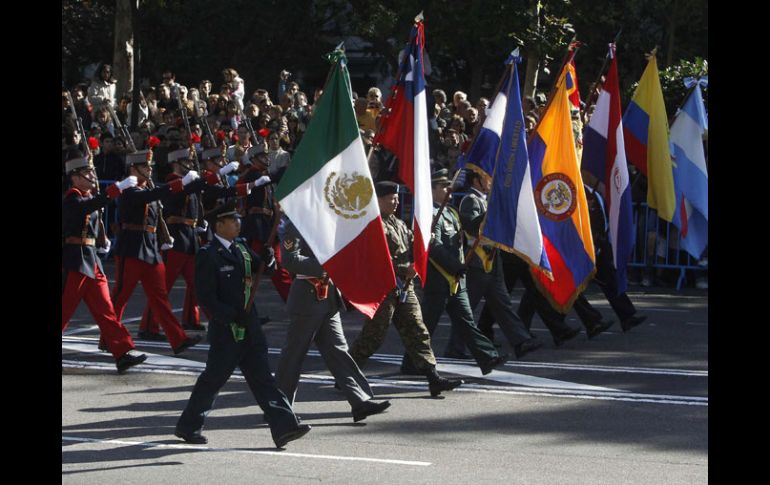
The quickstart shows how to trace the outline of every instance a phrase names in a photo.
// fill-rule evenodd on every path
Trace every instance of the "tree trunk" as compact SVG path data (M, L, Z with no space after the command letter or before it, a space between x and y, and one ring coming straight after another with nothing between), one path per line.
M534 98L536 91L538 74L541 60L539 46L535 45L528 45L525 50L525 56L527 65L523 90L521 94L522 98L529 96ZM534 32L540 32L540 1L538 0L532 6L532 27Z
M116 92L118 102L123 94L132 89L133 83L133 58L134 54L133 50L134 38L132 23L132 2L137 0L116 0L113 63L113 72L117 81Z
M523 89L521 94L523 98L527 96L534 98L536 91L537 80L540 64L540 55L537 49L526 49L526 71Z

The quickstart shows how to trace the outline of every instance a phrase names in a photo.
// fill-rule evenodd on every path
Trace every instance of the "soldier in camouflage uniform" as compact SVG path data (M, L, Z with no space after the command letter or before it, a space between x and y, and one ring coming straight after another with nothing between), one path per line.
M447 379L440 376L436 370L436 361L430 342L430 335L422 320L420 305L415 295L413 280L416 274L412 256L413 233L407 228L406 224L395 216L395 211L398 205L398 186L395 182L382 181L375 184L383 226L397 280L397 286L385 298L372 319L366 318L361 333L353 344L349 353L361 369L370 356L379 349L385 338L391 318L415 367L427 377L431 396L436 397L443 391L455 389L464 382L459 379Z

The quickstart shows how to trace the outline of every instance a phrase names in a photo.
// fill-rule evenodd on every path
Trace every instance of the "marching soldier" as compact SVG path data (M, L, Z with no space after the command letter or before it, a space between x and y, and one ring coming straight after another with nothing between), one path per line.
M625 292L618 294L616 270L614 266L612 248L607 233L608 229L602 197L590 187L586 185L586 195L588 203L590 220L596 256L596 264L597 270L594 280L599 286L613 309L620 319L622 332L626 332L640 324L647 318L643 315L637 315L637 310ZM604 320L602 314L590 304L582 292L575 301L574 308L585 328L589 339L593 338L612 326L614 322L610 320ZM520 316L526 325L530 325L535 309L539 310L537 294L532 294L529 290L523 295L519 308Z
M637 310L625 292L618 293L616 270L613 260L612 246L608 236L609 230L603 198L598 192L586 186L586 195L588 200L590 221L596 254L596 263L597 271L594 278L621 322L621 331L626 332L643 322L647 317L643 315L637 315ZM590 305L586 300L574 306L583 322L601 321L601 314L597 320L595 315L598 311L591 312Z
M504 283L502 260L496 249L482 245L477 245L474 253L470 256L468 264L468 295L472 311L483 297L513 349L517 358L521 358L528 353L542 347L542 342L533 337L514 313L510 296L506 290ZM468 194L461 200L459 214L469 245L473 245L479 236L481 224L486 214L487 208L486 195L489 191L490 181L473 171L468 171L466 180L470 187Z
M505 285L509 296L514 288L518 279L520 278L525 289L517 313L529 332L532 318L536 311L552 335L556 346L560 346L580 333L580 329L571 327L565 323L565 315L557 311L543 295L535 284L531 274L529 264L516 254L505 252L500 253L502 261ZM479 329L494 342L494 331L492 327L495 322L495 318L486 302L479 319Z
M201 433L206 414L212 409L215 398L236 367L240 368L254 397L266 415L276 447L281 448L291 441L303 437L312 427L299 423L286 396L277 387L269 366L266 339L257 320L257 311L253 304L253 276L262 261L272 266L273 256L271 249L263 250L259 256L248 248L238 237L240 229L240 219L233 200L213 210L207 216L214 235L210 243L202 248L196 256L196 286L199 300L211 316L208 330L210 347L205 369L197 380L187 405L175 428L175 435L192 444L204 444L208 441Z
M424 289L424 296L422 304L422 318L432 337L442 313L446 309L452 323L452 328L457 330L463 341L468 347L484 375L488 374L495 368L505 363L507 356L500 356L491 341L481 333L474 323L472 310L469 303L465 275L467 268L464 263L463 245L459 215L451 205L447 205L439 218L433 225L429 250L429 262ZM439 208L447 193L447 188L451 183L446 168L432 173L432 194L435 218ZM404 374L418 374L410 359L405 354L401 369Z
M249 166L249 170L243 174L239 182L255 182L255 186L245 200L244 216L242 234L246 239L253 250L259 252L272 237L271 246L276 254L276 267L271 277L272 282L283 301L287 301L292 279L288 271L282 266L278 239L275 234L276 224L280 217L280 210L276 206L273 196L272 183L268 175L269 161L263 144L258 144L249 148L243 158L244 164Z
M119 213L120 230L115 249L117 270L116 283L113 292L113 300L116 314L120 320L127 303L137 283L141 281L150 309L158 320L176 355L201 341L201 336L188 337L171 310L166 289L165 266L161 258L157 231L160 215L159 199L170 193L192 193L197 187L188 185L199 176L193 171L163 187L150 189L152 169L152 150L141 150L126 155L126 164L129 175L137 177L138 185L125 190L122 196ZM163 245L172 245L174 241L168 241Z
M204 150L201 156L204 166L204 174L201 176L206 179L208 185L202 195L202 202L204 210L207 213L223 203L229 198L239 196L244 196L248 194L248 189L247 184L237 184L233 187L229 187L226 177L232 172L238 169L239 164L236 160L226 164L223 155L221 147L215 147Z
M449 391L463 384L463 379L447 379L440 376L436 369L436 361L430 342L430 335L423 321L419 302L414 291L414 278L416 274L412 256L413 235L404 222L396 217L395 212L398 205L398 183L383 181L375 184L383 226L397 280L397 286L385 298L372 319L366 318L361 333L353 344L350 353L358 366L362 368L370 356L377 351L384 341L391 318L406 349L417 370L421 372L427 377L431 396L436 397L443 391Z
M200 191L205 185L205 180L199 179L192 183L197 189L193 192L187 191L167 194L163 199L164 215L170 235L173 239L173 247L165 252L164 261L166 268L166 289L169 294L181 272L186 284L182 322L185 330L206 330L200 322L200 314L195 294L194 273L194 257L200 246L198 233L206 231L206 223L200 212ZM166 178L166 182L171 183L175 180L181 179L194 169L189 158L189 147L169 152L168 159L173 171ZM152 316L150 309L146 305L139 329L141 338L163 340L159 333L159 324ZM202 220L204 224L198 224Z
M115 359L118 372L122 372L145 361L147 355L136 352L134 343L126 327L119 321L109 296L108 283L95 246L99 229L99 209L105 206L109 200L117 197L124 190L137 184L136 177L129 177L108 187L107 194L92 195L98 186L94 167L90 160L79 154L65 163L65 170L71 182L71 189L65 194L62 205L63 242L62 253L62 333L67 326L80 301L84 300L99 327L102 339Z
M311 342L315 343L325 362L351 406L354 422L360 421L371 415L383 412L390 406L390 401L374 402L372 391L367 380L348 352L348 347L342 328L340 310L345 308L341 295L320 264L299 232L289 219L284 217L280 231L282 256L286 269L296 274L289 293L287 304L290 321L286 339L275 375L278 386L293 404L298 385L303 361L309 349Z

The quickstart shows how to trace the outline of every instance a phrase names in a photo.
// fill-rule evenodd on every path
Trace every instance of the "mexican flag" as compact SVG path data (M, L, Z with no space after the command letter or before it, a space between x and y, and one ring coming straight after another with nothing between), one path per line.
M275 192L283 210L294 224L332 280L348 300L365 315L372 317L387 293L397 285L382 225L377 199L354 112L349 78L344 53L338 49L329 56L334 65L313 114L312 120Z

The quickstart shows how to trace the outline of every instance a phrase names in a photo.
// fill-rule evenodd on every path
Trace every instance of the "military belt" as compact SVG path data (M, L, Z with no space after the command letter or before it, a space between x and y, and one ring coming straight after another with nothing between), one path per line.
M141 231L145 231L151 233L156 233L156 226L138 224L122 223L121 225L121 229L126 230Z
M268 208L257 207L253 207L248 210L248 214L262 214L267 216L271 216L273 215L273 211L272 210Z
M88 246L95 246L95 238L84 238L71 236L65 238L65 243L68 244Z
M328 297L329 279L325 278L320 278L297 274L295 278L307 281L314 287L316 293L316 297L318 301L323 301Z
M194 227L196 227L197 223L196 219L190 219L179 216L172 216L174 215L166 217L166 222L169 224L182 224Z

